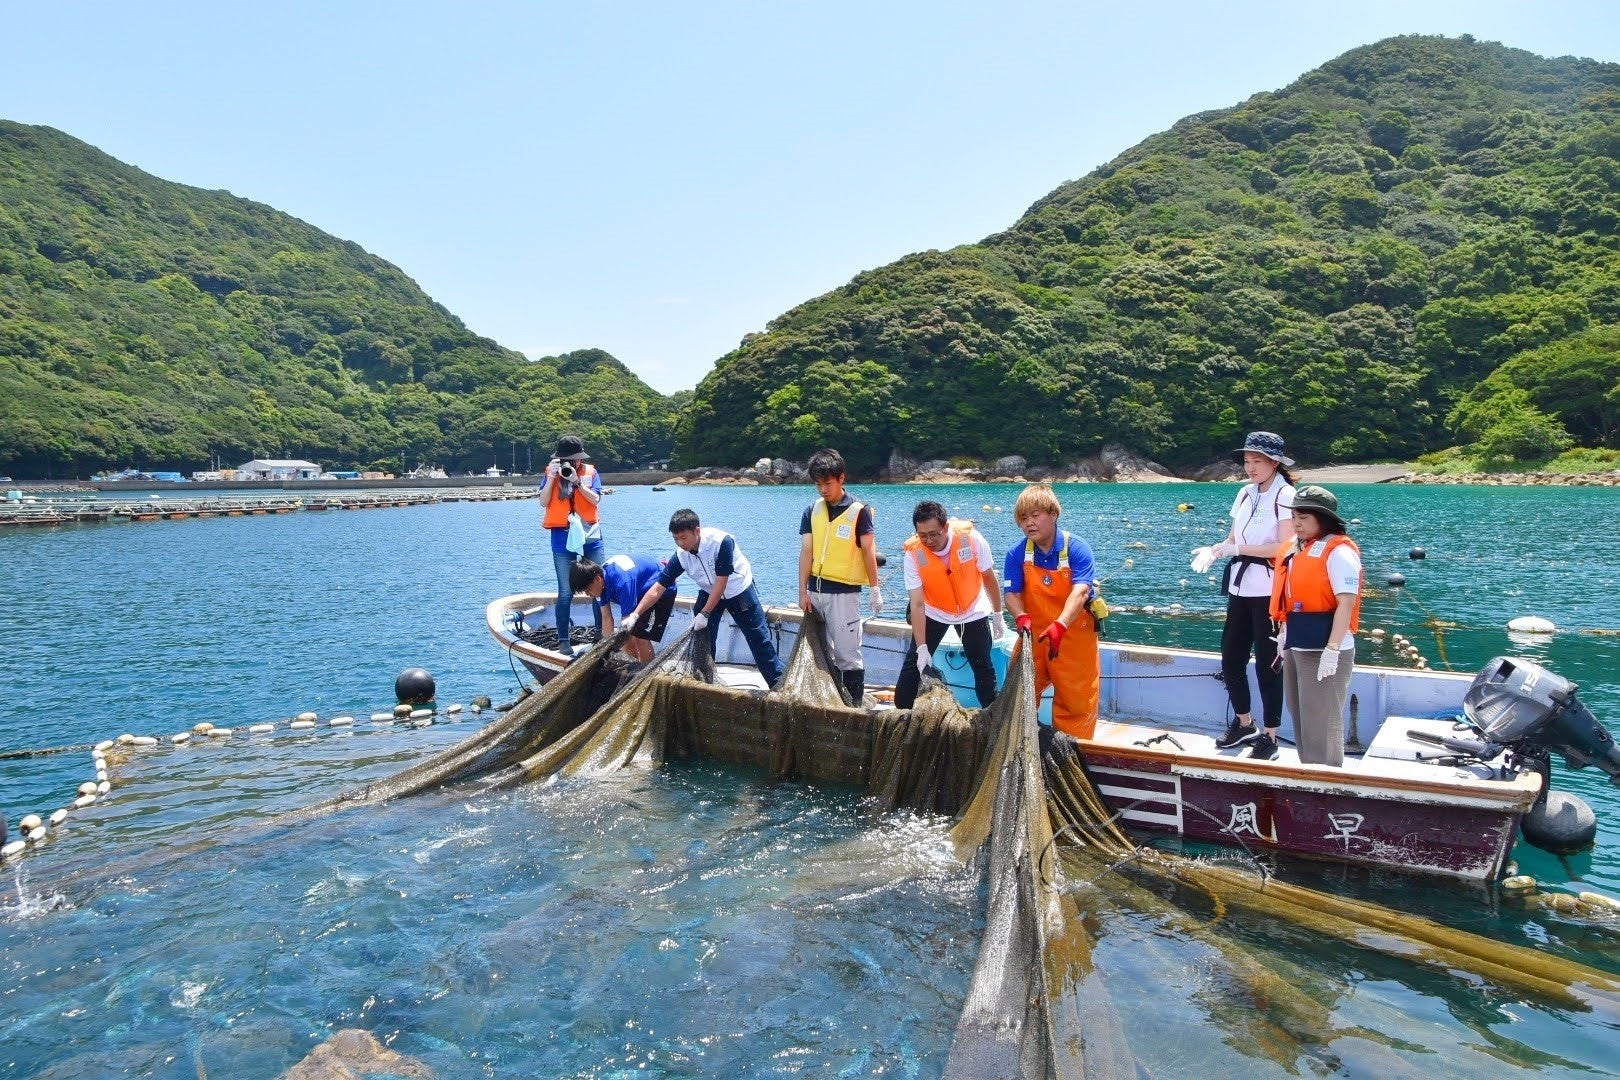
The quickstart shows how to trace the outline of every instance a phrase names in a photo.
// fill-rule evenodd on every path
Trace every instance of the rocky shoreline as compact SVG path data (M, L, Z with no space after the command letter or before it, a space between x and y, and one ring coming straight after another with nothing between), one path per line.
M1218 462L1182 475L1117 445L1109 445L1097 456L1060 466L1030 465L1024 457L1011 455L987 464L954 463L944 460L919 461L895 452L877 476L857 479L861 483L912 484L1049 482L1054 484L1107 483L1240 482L1244 476L1237 462ZM1300 483L1339 484L1385 484L1517 486L1620 486L1620 470L1581 474L1526 472L1439 474L1419 472L1409 463L1307 466L1294 471ZM706 467L671 473L607 474L604 479L609 484L675 486L762 486L811 483L804 462L763 458L752 466L740 468Z
M1605 472L1574 474L1530 472L1439 474L1415 473L1393 481L1397 483L1424 485L1542 486L1589 486L1612 487L1620 486L1620 469Z

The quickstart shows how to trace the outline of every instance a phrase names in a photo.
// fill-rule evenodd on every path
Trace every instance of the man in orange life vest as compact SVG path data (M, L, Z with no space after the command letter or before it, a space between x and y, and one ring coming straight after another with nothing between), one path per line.
M992 642L1005 632L1001 593L989 544L970 522L948 519L944 507L936 501L921 501L914 510L915 536L904 541L904 575L909 595L912 639L897 681L894 703L897 709L910 709L916 701L922 671L932 665L932 655L951 626L958 627L963 650L975 677L975 688L980 707L988 707L996 698L996 675L991 656Z
M560 650L570 651L571 609L574 592L571 579L572 563L583 557L600 566L606 559L599 521L599 507L602 489L600 473L585 461L589 457L579 436L565 435L559 439L553 459L547 466L537 494L544 509L543 527L549 530L555 571L558 580L556 614ZM582 550L569 550L570 514L577 514L586 532ZM596 630L601 630L600 612L598 608L595 618Z
M1093 552L1084 541L1056 527L1062 508L1049 485L1030 485L1020 494L1014 508L1015 519L1026 538L1009 549L1004 565L1005 599L1021 633L1033 635L1028 644L1033 650L1037 697L1053 686L1053 728L1077 738L1090 738L1094 733L1099 704L1100 664L1097 625L1086 605L1095 595Z

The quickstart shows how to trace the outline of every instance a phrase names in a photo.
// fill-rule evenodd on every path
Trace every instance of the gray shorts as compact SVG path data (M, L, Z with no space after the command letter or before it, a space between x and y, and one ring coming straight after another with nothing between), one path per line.
M862 594L858 592L825 593L811 590L809 595L813 606L822 615L826 626L829 649L834 667L844 671L862 670L864 666L862 655L862 625L860 609Z

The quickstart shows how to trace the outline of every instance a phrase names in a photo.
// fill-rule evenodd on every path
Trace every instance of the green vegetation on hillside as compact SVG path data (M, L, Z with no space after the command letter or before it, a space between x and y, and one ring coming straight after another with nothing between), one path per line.
M632 465L669 454L680 400L660 396L605 352L586 350L533 362L472 333L393 265L284 214L238 197L158 180L58 131L0 121L0 470L24 478L82 475L107 465L186 470L262 456L304 457L334 468L439 464L455 472L517 462L542 461L562 431L580 432L600 465Z
M1282 431L1297 455L1312 461L1406 457L1463 441L1491 454L1549 454L1571 444L1614 448L1620 438L1620 65L1539 56L1473 40L1406 36L1352 51L1276 93L1259 94L1237 107L1190 117L1037 202L1013 228L975 245L907 257L789 311L717 363L682 420L677 446L682 464L732 463L768 453L798 458L820 444L839 445L857 470L873 471L896 449L922 457L1019 453L1046 464L1081 457L1114 439L1172 465L1196 465L1228 451L1249 427Z

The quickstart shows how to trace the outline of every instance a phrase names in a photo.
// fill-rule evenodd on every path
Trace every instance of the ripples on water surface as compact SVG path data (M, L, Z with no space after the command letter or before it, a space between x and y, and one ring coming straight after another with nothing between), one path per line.
M441 702L510 697L517 681L481 626L489 598L553 584L532 501L77 528L0 536L0 750L89 742L127 731L166 734L205 720L239 729L229 744L147 750L116 770L114 799L77 815L48 851L0 879L0 1012L7 1020L0 1075L55 1076L276 1076L337 1028L360 1026L446 1075L938 1075L970 972L984 903L977 876L944 860L941 821L877 814L853 794L780 784L697 763L599 784L564 784L463 801L434 796L286 830L251 832L251 821L394 771L469 734L477 718L432 728L371 730L364 717L389 704L394 673L419 663L438 676ZM1508 1067L1607 1071L1620 1056L1620 1033L1603 1024L1436 980L1272 926L1226 926L1221 950L1099 901L1095 957L1135 1051L1159 1075L1401 1074L1498 1075ZM1598 717L1620 729L1620 638L1573 633L1514 648L1500 628L1514 614L1541 614L1570 629L1620 628L1620 497L1608 489L1340 488L1375 585L1397 568L1412 582L1406 596L1380 589L1364 603L1364 621L1402 631L1439 657L1419 603L1447 622L1446 656L1468 671L1500 652L1519 651L1576 680ZM1218 539L1232 486L1099 486L1064 488L1065 524L1093 542L1111 599L1130 607L1184 605L1180 614L1116 616L1115 639L1214 647L1219 633L1220 598L1186 570L1188 548ZM684 505L739 535L769 601L793 598L797 519L811 489L623 490L607 502L609 550L668 551L667 515ZM1287 867L1295 880L1432 914L1447 922L1620 970L1615 933L1496 905L1489 892L1321 866ZM1596 852L1565 865L1521 845L1517 857L1539 877L1620 895L1620 798L1595 776L1559 770L1554 782L1587 797L1606 819ZM11 819L58 806L91 771L83 753L0 762L0 804ZM997 549L1012 543L1014 487L961 486L926 491L979 522ZM308 709L359 716L356 730L242 739L241 727ZM920 489L870 488L884 549L894 552ZM1234 941L1305 994L1279 997L1223 951ZM202 837L224 843L155 867L138 857ZM53 870L111 867L61 886Z

